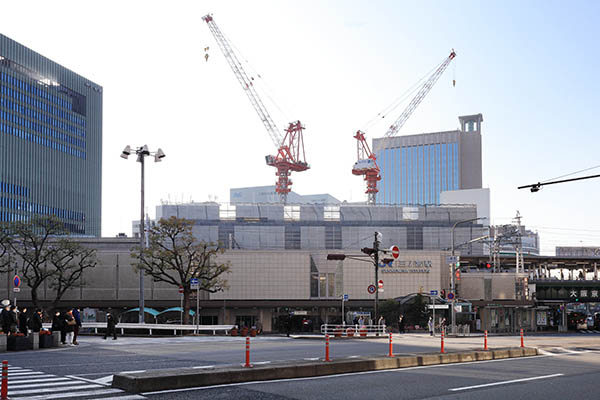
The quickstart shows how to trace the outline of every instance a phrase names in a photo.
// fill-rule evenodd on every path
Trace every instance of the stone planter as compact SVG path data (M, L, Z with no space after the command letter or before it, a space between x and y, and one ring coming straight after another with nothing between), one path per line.
M33 332L30 334L32 341L32 349L34 350L38 350L39 348L39 333L37 332Z
M57 332L52 332L53 343L53 347L58 347L60 342L60 331L55 331Z
M39 335L39 348L48 348L55 347L54 344L54 340L53 335L49 335L45 334L43 335Z
M6 352L7 350L7 336L3 334L0 334L0 352Z
M9 335L7 338L7 350L12 351L33 350L33 340L32 336L23 336Z

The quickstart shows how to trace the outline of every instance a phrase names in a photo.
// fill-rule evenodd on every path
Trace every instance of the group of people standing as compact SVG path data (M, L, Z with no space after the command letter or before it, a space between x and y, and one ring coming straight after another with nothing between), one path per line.
M82 327L80 310L77 307L64 312L56 311L52 321L51 332L60 331L60 340L63 345L73 346L78 345L77 339L81 325Z
M42 328L42 313L40 309L38 309L30 316L28 316L27 307L20 310L14 305L6 305L0 313L0 322L2 325L2 332L7 335L11 335L20 334L27 335L29 330L33 332L39 332Z

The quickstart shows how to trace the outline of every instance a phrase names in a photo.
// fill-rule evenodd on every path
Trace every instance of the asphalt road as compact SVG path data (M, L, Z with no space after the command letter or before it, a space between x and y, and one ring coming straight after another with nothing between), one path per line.
M549 354L533 359L521 359L495 362L409 369L334 377L228 386L215 388L134 396L111 388L112 375L120 372L182 367L199 367L240 364L244 361L245 338L219 337L136 338L129 337L106 341L96 337L81 337L81 346L4 354L12 368L9 374L9 395L13 398L47 399L54 398L104 398L108 396L125 399L154 398L163 399L212 398L260 399L309 398L420 398L454 396L458 398L472 398L482 391L493 393L509 390L514 386L525 388L548 384L556 380L572 380L576 390L580 387L594 398L593 384L600 370L600 359L595 352L580 352L600 350L600 335L550 335L526 338L526 344L544 349ZM274 336L252 339L251 359L254 364L286 360L318 359L324 357L324 344L322 339L296 339ZM385 355L387 351L387 338L360 340L331 340L331 355L334 359L365 355ZM439 338L432 338L426 335L394 335L394 354L406 354L439 351ZM565 375L494 387L466 389L452 392L452 388L558 373ZM445 346L448 351L481 348L482 337L448 339ZM518 346L518 337L490 337L490 347ZM564 385L542 397L550 398L557 393L564 393Z

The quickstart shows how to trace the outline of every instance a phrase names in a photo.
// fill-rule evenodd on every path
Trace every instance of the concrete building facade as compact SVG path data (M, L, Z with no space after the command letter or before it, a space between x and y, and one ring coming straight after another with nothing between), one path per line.
M0 34L0 221L12 221L27 220L36 215L55 215L63 222L66 229L72 234L100 236L101 228L102 104L102 87L16 42Z
M373 145L381 175L377 197L377 204L440 204L440 192L467 189L481 189L482 182L481 124L483 120L482 114L459 116L460 129L451 131L373 139Z
M237 188L230 188L230 203L280 203L281 201L279 196L275 191L275 185L270 186L264 186ZM338 204L341 202L327 193L323 194L301 195L293 191L287 194L287 202L291 204Z

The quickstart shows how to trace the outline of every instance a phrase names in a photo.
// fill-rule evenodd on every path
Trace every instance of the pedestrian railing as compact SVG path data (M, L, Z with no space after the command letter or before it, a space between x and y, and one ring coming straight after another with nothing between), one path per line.
M116 329L120 330L121 334L124 335L126 330L147 330L151 336L154 331L172 331L176 335L178 331L183 332L183 331L204 332L211 332L214 336L218 331L227 334L235 325L193 325L171 324L158 324L124 323L118 323ZM106 322L83 322L81 329L93 329L94 333L98 334L98 329L106 329L107 325ZM47 329L51 328L51 323L46 323L42 326Z
M336 337L362 337L383 335L387 333L386 325L357 325L335 324L323 324L321 327L321 333L335 336Z

